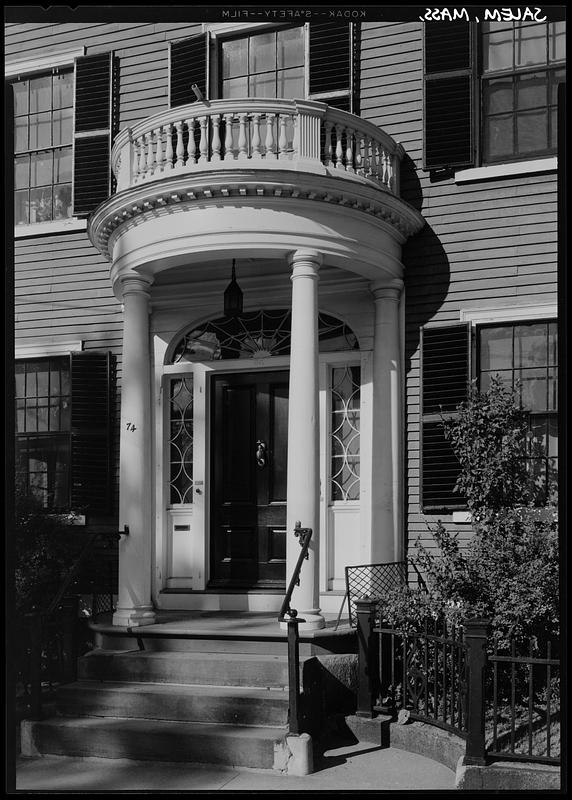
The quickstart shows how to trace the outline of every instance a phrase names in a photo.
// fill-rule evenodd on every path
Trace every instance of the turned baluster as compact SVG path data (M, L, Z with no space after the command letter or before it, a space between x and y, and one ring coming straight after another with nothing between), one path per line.
M330 122L325 122L325 135L324 156L324 160L325 166L330 167L334 166L334 163L332 159L333 151L332 137L333 135L333 124Z
M247 113L239 113L239 128L238 151L238 159L244 159L248 158L247 145L246 125L247 117Z
M208 162L208 133L207 129L208 121L206 115L199 118L200 131L199 152L200 153L198 163L204 163Z
M136 153L137 179L141 179L144 174L146 160L144 142L144 136L139 136L135 141Z
M335 151L336 159L336 168L340 169L344 168L342 156L343 156L342 139L342 126L337 124L335 125L336 137L336 147Z
M346 140L346 163L345 167L346 171L352 173L356 171L353 164L354 156L354 134L353 130L349 128L345 128ZM356 158L357 160L357 153Z
M173 158L172 123L168 123L162 127L165 134L166 143L165 160L165 169L169 170L173 168Z
M164 156L163 151L162 130L163 129L159 128L154 131L156 142L156 171L161 172L164 168Z
M176 165L177 168L180 168L184 166L184 154L183 131L183 121L176 121L175 126L177 135L176 154L177 158Z
M211 116L212 124L212 150L211 161L221 161L221 143L219 125L220 127L220 115L219 114Z
M225 150L224 161L230 161L234 160L233 143L233 134L232 130L233 114L224 114L225 126L225 141L224 148Z
M150 176L152 174L154 166L154 160L153 137L153 132L151 131L146 134L147 146L147 155L146 170L146 174Z
M276 115L272 113L266 114L266 127L265 150L266 159L276 159L277 155L275 149L274 128Z
M195 118L193 118L185 121L188 129L188 135L187 158L186 162L185 162L187 166L196 164L196 154L195 131Z
M285 157L287 153L287 136L286 129L288 116L284 114L279 114L279 124L280 128L279 135L279 157Z
M252 158L257 159L261 159L261 149L260 126L260 114L256 113L252 115L252 131L251 154Z

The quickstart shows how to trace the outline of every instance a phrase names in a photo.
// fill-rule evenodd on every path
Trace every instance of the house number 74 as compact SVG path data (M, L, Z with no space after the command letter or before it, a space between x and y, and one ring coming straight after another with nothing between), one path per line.
M134 432L136 430L136 426L133 423L129 422L126 425L128 431Z

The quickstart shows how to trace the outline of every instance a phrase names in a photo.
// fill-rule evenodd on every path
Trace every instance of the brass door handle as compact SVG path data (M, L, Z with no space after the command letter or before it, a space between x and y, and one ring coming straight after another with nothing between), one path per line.
M255 454L257 466L262 469L266 466L267 460L267 447L265 442L261 440L257 440L256 445L256 452Z

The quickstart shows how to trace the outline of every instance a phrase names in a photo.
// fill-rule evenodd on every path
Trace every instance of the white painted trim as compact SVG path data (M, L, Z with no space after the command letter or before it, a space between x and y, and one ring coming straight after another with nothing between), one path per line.
M15 359L38 358L48 356L67 355L71 352L82 352L84 343L80 340L63 340L54 342L40 342L32 344L20 345L15 345Z
M455 183L459 184L468 182L489 180L512 176L528 175L543 172L555 172L558 166L557 157L551 157L542 159L491 165L482 167L460 170L455 172Z
M210 32L211 36L215 39L220 36L232 34L239 34L266 28L271 27L276 27L280 25L287 25L291 23L287 22L280 22L275 19L268 19L267 21L261 22L246 22L202 23L202 32ZM238 10L236 13L240 13Z
M57 233L65 233L70 231L87 230L87 219L72 218L64 220L56 220L45 222L22 225L15 225L15 239Z
M12 78L31 73L38 72L54 68L69 66L73 66L74 60L85 55L87 47L83 46L72 50L51 53L33 58L25 58L12 61L5 64L5 78Z
M495 322L499 323L526 320L530 320L557 317L557 302L551 303L519 306L517 305L466 309L461 309L459 313L461 322L470 322L474 325Z
M472 521L472 514L468 511L456 511L458 512L453 512L452 517L452 522L456 524L470 524Z

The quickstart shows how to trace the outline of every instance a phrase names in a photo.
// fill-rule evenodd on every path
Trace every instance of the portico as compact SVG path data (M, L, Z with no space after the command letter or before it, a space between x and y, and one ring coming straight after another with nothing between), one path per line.
M165 147L150 148L156 139L128 134L117 139L118 192L97 210L89 224L92 241L110 258L113 288L124 309L121 428L120 523L130 529L120 548L119 598L113 625L139 626L154 623L156 609L277 610L300 549L292 531L297 521L313 530L311 550L291 602L311 630L323 627L323 612L339 608L344 564L400 559L402 542L401 345L399 307L403 283L401 243L423 225L422 217L396 195L400 149L377 129L343 112L337 142L350 135L348 124L366 126L367 154L375 153L373 130L392 154L393 177L384 184L373 170L374 161L340 160L328 167L315 142L327 113L319 103L294 119L300 132L287 159L287 147L275 153L208 161L191 164L164 163ZM248 321L241 323L253 342L235 354L220 347L228 331L219 315L230 261L236 260ZM225 515L234 501L216 492L234 478L219 478L216 461L236 464L240 475L252 474L253 483L243 482L245 493L254 492L258 523ZM234 428L220 416L222 404L248 397L256 412L245 411L243 427ZM267 461L255 465L256 448L262 441L260 415L270 414L268 428L276 443ZM189 492L173 501L174 463L187 477ZM185 391L185 448L170 435L183 418L183 407L172 398ZM254 335L255 316L272 308L278 322ZM353 337L351 349L326 330L324 319L332 332L337 324ZM136 141L148 143L155 166L135 155ZM216 444L215 431L232 431L232 447ZM273 349L276 330L288 331L283 350ZM270 565L264 580L252 577L261 564ZM144 165L142 170L126 173L126 163ZM247 444L246 424L252 424L253 441ZM268 411L260 411L262 398L270 397ZM261 502L264 486L275 491ZM356 128L348 141L359 142Z

